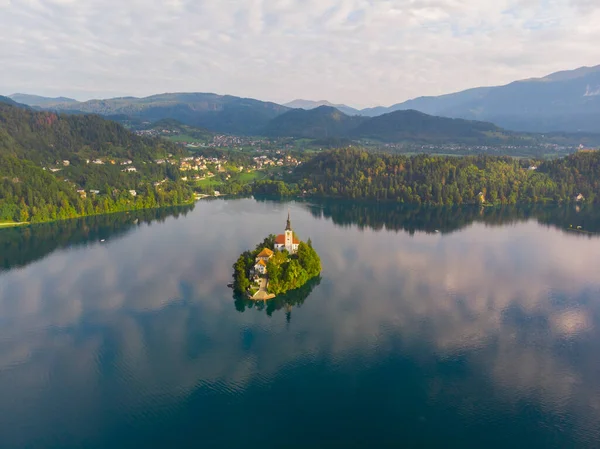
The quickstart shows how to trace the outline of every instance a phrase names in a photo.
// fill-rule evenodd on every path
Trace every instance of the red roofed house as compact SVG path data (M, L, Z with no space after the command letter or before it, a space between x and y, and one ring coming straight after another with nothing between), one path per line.
M289 212L286 226L285 233L277 236L275 240L275 249L279 251L287 250L291 254L297 253L300 241L294 236L291 225L290 217Z

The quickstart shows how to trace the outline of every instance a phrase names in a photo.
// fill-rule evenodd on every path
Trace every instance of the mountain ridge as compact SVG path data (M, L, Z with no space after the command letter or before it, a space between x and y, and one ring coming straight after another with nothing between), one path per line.
M187 125L205 128L212 131L236 134L256 135L266 128L269 122L280 115L293 109L310 110L325 106L335 108L349 116L375 117L400 110L415 110L432 116L491 122L502 128L522 132L577 132L600 133L600 65L552 73L542 77L519 80L500 86L478 87L438 96L421 96L387 107L379 106L360 110L341 104L336 105L326 100L315 101L298 99L284 105L248 98L210 93L182 92L157 94L146 97L123 97L91 100L84 102L56 102L60 100L72 100L65 97L50 98L18 93L35 107L74 113L90 113L108 116L128 116L131 121L152 122L167 118L176 119Z

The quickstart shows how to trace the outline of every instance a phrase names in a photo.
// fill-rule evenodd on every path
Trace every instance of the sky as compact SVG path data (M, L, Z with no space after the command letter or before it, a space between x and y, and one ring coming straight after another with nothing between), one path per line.
M478 86L503 84L519 79L543 76L556 71L600 64L600 26L600 1L596 0L0 0L0 95L18 92L54 96L64 95L81 100L122 96L144 96L166 92L210 92L248 97L283 103L298 98L344 103L355 107L386 106L422 95L439 95Z

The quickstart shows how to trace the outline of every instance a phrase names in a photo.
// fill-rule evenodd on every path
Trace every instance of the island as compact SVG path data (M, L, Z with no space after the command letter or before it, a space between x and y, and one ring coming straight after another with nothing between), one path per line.
M233 287L236 294L245 295L250 299L260 301L265 301L302 287L312 279L320 275L321 269L321 261L313 247L310 239L305 242L301 241L292 229L290 216L289 212L284 234L269 236L252 251L246 251L240 255L234 266Z

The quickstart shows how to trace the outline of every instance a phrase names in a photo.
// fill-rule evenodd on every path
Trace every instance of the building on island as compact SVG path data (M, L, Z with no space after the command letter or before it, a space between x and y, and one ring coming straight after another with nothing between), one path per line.
M262 259L258 259L257 257L257 261L254 267L254 269L255 273L265 275L267 271L267 268L266 270L267 265L265 261Z
M257 263L259 260L263 260L265 263L275 254L270 250L271 249L265 248L257 255L256 259Z
M295 237L291 225L290 215L288 212L288 217L285 232L286 233L276 236L275 243L275 249L279 251L287 250L291 254L297 253L300 241Z
M277 236L274 245L275 250L280 251L286 250L291 254L297 254L300 241L295 237L291 226L291 222L289 212L286 226L285 233ZM260 275L267 275L267 262L274 256L274 252L268 248L263 248L259 254L255 257L255 264L250 274L253 275L255 280L258 280Z

